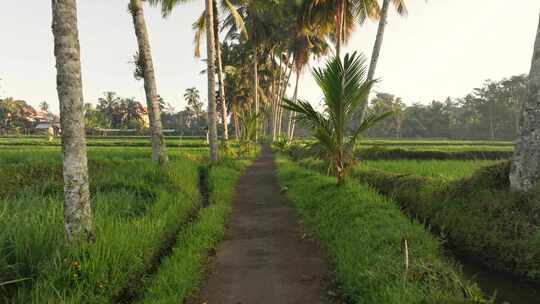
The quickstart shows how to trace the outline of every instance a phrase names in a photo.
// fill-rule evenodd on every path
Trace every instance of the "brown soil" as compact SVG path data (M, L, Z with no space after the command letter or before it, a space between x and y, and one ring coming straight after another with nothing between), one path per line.
M310 304L334 302L333 293L328 291L329 266L316 242L306 235L293 209L287 205L285 198L281 194L275 175L275 168L271 151L265 146L260 156L240 179L236 189L233 211L229 223L225 239L216 251L216 255L210 264L209 277L201 289L197 299L188 302L192 303L223 304Z

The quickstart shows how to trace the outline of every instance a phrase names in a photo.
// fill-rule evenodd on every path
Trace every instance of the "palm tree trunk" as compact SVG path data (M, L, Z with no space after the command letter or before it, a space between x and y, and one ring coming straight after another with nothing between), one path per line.
M282 90L280 98L280 104L281 106L282 101L285 96L290 80L292 73L293 69L292 67L290 68ZM282 132L283 122L283 117L284 111L283 107L280 106L280 111L278 126L279 128L279 134L280 136Z
M152 142L152 159L159 164L164 164L168 162L164 137L162 133L161 113L157 96L157 91L155 75L148 33L145 21L142 0L130 0L129 8L133 18L133 21L138 44L139 55L142 59L143 65L144 84L149 118Z
M233 97L232 108L232 112L233 120L235 131L235 138L238 142L240 139L240 133L237 111L238 110L237 107L236 103Z
M375 73L383 41L385 30L387 23L387 19L390 2L390 0L383 0L383 4L381 9L379 23L375 41L372 53L371 60L367 76L367 81L373 81ZM360 117L360 122L362 122L365 118L366 111L368 107L368 100L369 96L366 96L366 99L362 106Z
M510 176L510 184L512 189L524 191L530 190L538 181L540 177L540 79L540 24L539 22L533 53L531 68L529 76L527 97L523 106L520 133L516 146L516 148L511 167Z
M282 62L281 53L280 56L280 62L278 68L278 78L273 88L274 90L273 94L274 106L272 126L272 137L273 141L276 140L277 134L277 126L278 116L280 109L280 99L279 99L282 82L283 74L284 74L282 70Z
M219 25L217 5L217 1L213 0L213 6L214 32L216 52L216 63L218 71L217 76L218 74L219 91L221 103L222 110L223 130L223 139L226 145L229 137L228 134L228 116L227 105L225 97L225 93L223 71L223 67L221 55L221 47L219 37Z
M211 163L216 163L218 160L218 147L217 124L215 86L215 48L214 29L213 22L214 24L213 11L213 0L206 0L206 17L207 49L207 61L208 69L207 67L208 87L208 125L209 135L210 157Z
M57 78L57 90L60 106L62 136L64 195L64 222L67 239L72 242L91 240L93 236L92 217L90 199L86 144L80 57L80 48L77 24L77 8L75 0L52 0L52 29L54 37L54 54L56 58Z
M342 31L343 27L344 9L344 5L343 0L337 0L336 5L335 25L336 27L336 56L340 58L341 50L342 38L343 34Z
M288 140L292 140L294 136L294 126L295 112L290 111L292 112L289 112L288 131ZM298 70L297 69L295 87L293 97L293 102L296 103L297 101L298 88L300 75L300 71Z
M260 114L259 113L259 109L258 88L258 57L257 50L256 46L253 46L253 95L255 110L256 115ZM258 141L259 130L258 117L256 119L255 136L255 140Z

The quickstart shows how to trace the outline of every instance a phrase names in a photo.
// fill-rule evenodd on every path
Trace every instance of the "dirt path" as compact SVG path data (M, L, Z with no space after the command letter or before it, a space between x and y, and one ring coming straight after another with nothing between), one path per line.
M224 304L311 304L332 302L326 298L328 281L328 266L316 243L308 238L303 238L303 232L293 209L289 207L281 194L275 175L275 168L271 152L268 148L263 148L261 155L240 179L237 186L233 210L229 223L226 238L217 250L216 256L211 264L209 278L202 288L198 300L193 303Z

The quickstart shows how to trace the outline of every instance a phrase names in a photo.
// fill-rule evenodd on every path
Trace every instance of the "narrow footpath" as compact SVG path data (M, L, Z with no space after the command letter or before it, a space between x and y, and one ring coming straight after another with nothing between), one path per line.
M305 236L295 212L287 203L278 186L272 154L268 147L264 147L259 157L240 179L237 185L233 209L228 225L225 239L217 249L215 257L210 264L209 277L203 286L197 299L189 303L226 304L302 304L331 303L327 292L329 267L316 242Z

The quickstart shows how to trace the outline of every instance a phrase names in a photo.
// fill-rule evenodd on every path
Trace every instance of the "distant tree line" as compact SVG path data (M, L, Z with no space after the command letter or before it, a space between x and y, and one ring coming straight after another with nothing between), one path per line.
M519 133L521 108L527 95L527 75L518 75L498 81L486 80L481 88L475 88L472 92L461 98L448 98L443 101L435 100L428 104L415 103L407 106L402 99L391 94L379 92L371 101L369 111L378 112L393 111L394 115L368 131L366 136L385 138L428 138L504 140L514 140Z

